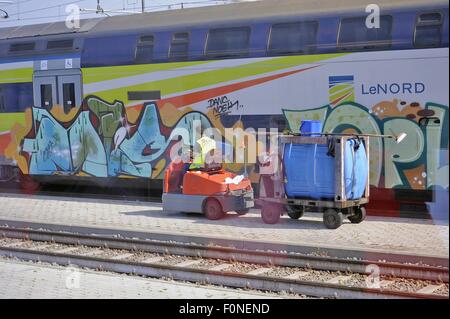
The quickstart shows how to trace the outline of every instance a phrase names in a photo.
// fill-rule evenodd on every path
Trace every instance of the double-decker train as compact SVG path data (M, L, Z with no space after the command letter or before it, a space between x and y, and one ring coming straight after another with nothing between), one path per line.
M375 8L360 0L267 0L261 1L81 20L79 27L70 27L64 22L0 28L0 181L20 176L25 185L36 185L29 180L52 183L89 180L105 184L122 181L137 185L142 182L149 188L161 187L161 180L170 160L171 133L178 128L190 129L194 119L204 127L214 127L222 131L229 127L289 129L297 132L303 119L322 120L324 131L382 134L407 133L405 141L398 145L392 140L372 139L370 166L371 202L369 213L406 215L419 212L428 214L445 213L441 207L448 207L449 39L448 0L379 0ZM250 165L245 169L256 186L259 180L258 165Z

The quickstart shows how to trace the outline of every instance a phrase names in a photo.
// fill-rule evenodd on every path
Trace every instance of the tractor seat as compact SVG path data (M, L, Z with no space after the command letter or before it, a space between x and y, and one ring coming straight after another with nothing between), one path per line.
M169 166L166 171L165 178L166 181L165 186L165 192L170 193L182 193L183 178L185 173L187 172L189 164L182 163L176 163L172 162Z

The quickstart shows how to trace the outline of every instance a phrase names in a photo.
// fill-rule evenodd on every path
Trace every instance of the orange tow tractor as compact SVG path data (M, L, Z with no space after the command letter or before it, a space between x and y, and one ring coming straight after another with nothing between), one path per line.
M164 180L164 190L162 198L163 205L163 209L167 211L176 211L196 213L203 213L209 220L217 220L223 218L227 212L235 212L240 215L245 215L254 205L254 200L253 191L250 180L241 175L234 174L223 169L222 164L212 163L193 167L192 163L180 163L172 162L166 170ZM212 149L209 147L208 152Z

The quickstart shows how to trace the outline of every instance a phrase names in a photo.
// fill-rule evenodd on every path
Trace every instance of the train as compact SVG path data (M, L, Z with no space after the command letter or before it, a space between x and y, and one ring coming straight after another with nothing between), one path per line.
M84 19L76 26L60 22L0 28L0 181L19 179L24 188L35 189L40 183L81 182L86 181L109 187L117 182L161 190L164 173L170 162L173 132L179 129L193 130L192 123L197 120L203 128L215 128L222 132L227 128L255 129L272 128L297 132L303 120L321 120L324 132L382 134L407 133L407 138L400 146L389 140L373 139L370 144L370 170L371 202L367 210L373 215L406 216L446 214L441 207L448 207L449 39L448 0L379 0L374 8L359 0L265 0L259 1ZM251 180L257 196L260 164L247 162L242 165L229 165L233 171L244 171Z

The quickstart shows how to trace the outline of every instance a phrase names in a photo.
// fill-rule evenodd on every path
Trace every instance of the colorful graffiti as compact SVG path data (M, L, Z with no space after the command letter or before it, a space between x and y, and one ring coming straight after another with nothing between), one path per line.
M187 108L179 109L167 102L160 108L154 103L149 103L136 107L125 108L122 102L116 100L111 104L95 96L85 98L82 106L66 114L55 107L50 112L44 109L34 108L28 109L25 115L27 120L24 126L17 124L11 131L12 140L5 152L8 157L13 158L24 173L41 175L60 174L102 177L133 177L160 178L170 158L168 150L173 142L173 132L182 127L192 132L192 121L200 120L203 128L217 128L223 133L224 127L212 109L206 114ZM409 135L402 144L397 144L392 140L371 139L370 148L371 152L370 165L370 180L372 185L382 188L405 188L423 190L436 186L448 189L448 107L428 102L423 108L420 104L394 100L379 103L370 108L351 102L345 102L333 107L329 105L320 108L303 110L282 110L291 130L300 127L301 120L308 119L322 120L324 124L323 130L329 132L360 132L376 134L392 134L404 132ZM257 181L259 176L251 169L252 180ZM235 165L232 170L239 171L243 165ZM242 127L242 123L236 123L234 127Z
M40 108L33 108L28 112L27 121L27 129L19 126L15 128L13 141L9 146L8 154L19 164L23 172L35 175L52 175L56 174L77 175L85 175L99 177L123 177L127 176L151 178L159 176L165 167L167 150L174 141L171 134L178 128L189 126L195 120L200 121L202 128L211 127L211 123L204 114L193 111L185 112L173 126L169 128L161 124L158 110L155 103L146 103L134 116L136 121L132 121L127 117L134 110L127 111L122 102L116 101L110 104L94 96L86 98L81 108L73 110L69 115L65 115L65 121L58 120L58 107L54 107L51 112Z
M423 190L436 186L448 189L449 184L448 131L448 106L431 103L422 106L417 102L409 103L395 99L391 101L385 101L368 108L357 103L347 102L342 103L333 108L329 105L316 109L300 110L283 110L285 116L291 130L298 128L302 120L309 119L321 120L324 124L323 132L352 132L376 134L398 134L403 131L409 135L401 144L397 144L391 139L371 139L370 144L370 179L371 185L382 188L405 188Z

